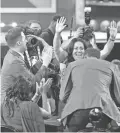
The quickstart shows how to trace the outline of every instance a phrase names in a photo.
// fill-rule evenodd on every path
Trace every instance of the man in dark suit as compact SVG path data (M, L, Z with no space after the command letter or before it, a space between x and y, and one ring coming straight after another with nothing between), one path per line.
M53 46L53 40L55 35L55 31L57 20L61 20L59 19L63 16L59 15L54 15L56 16L53 16L52 20L48 28L46 29L42 32L41 37L51 46ZM62 36L61 39L62 41Z
M5 97L6 93L6 90L12 86L15 78L16 78L21 75L30 79L33 83L40 82L41 79L46 75L46 71L49 64L51 60L52 56L52 49L53 48L49 47L47 52L43 57L43 64L40 62L39 61L36 65L37 70L38 68L38 72L34 75L28 70L25 63L23 54L27 49L26 42L26 38L22 30L22 28L18 27L17 27L9 30L6 36L6 40L8 45L10 49L6 55L4 59L4 60L1 72L1 101L3 101Z
M102 128L106 128L108 123L112 120L111 119L115 120L116 122L120 122L120 113L115 103L111 97L110 92L110 86L112 81L114 81L112 90L113 89L115 94L116 100L116 102L120 104L120 78L118 75L118 70L116 74L116 66L113 64L104 60L96 59L100 57L100 52L95 49L91 49L87 51L86 55L87 59L82 59L78 61L72 62L68 67L62 80L60 94L60 98L65 104L61 117L64 124L68 127L69 131L73 131L76 132L85 128L89 121L89 113L91 109L97 107L102 109L103 114L103 118L99 124L97 124L97 127Z

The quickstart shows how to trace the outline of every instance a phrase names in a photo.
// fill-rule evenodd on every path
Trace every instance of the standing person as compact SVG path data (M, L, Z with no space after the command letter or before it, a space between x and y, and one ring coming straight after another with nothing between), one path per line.
M64 63L67 58L68 58L69 54L67 48L68 50L70 43L71 45L72 40L76 39L74 38L80 38L78 37L82 34L82 30L79 28L76 32L75 36L70 39L65 43L67 44L63 44L66 46L62 46L61 42L60 41L60 35L62 31L63 31L65 27L66 19L63 17L61 17L59 22L58 20L56 26L56 31L53 43L55 53L56 57L59 61L60 63ZM115 39L117 34L117 25L115 21L112 21L110 25L110 39L109 37L108 41L104 47L103 50L100 51L100 58L103 59L104 59L109 55L112 50L114 46ZM88 45L94 48L98 48L97 47L95 40L95 35L93 39L92 38L91 46L90 44ZM88 46L87 43L91 43L90 42L89 38L87 42L85 39L81 37L85 42L86 47Z
M50 23L49 27L42 32L41 37L42 38L51 46L53 46L53 41L55 33L56 24L57 20L58 20L62 17L59 15L55 15L52 19L51 23Z
M65 103L65 106L62 113L62 121L68 128L70 132L77 132L85 128L89 121L89 114L90 110L96 107L101 108L103 113L103 117L101 121L97 124L97 128L104 128L106 129L108 124L111 120L112 119L116 121L116 122L120 122L120 113L116 105L112 99L110 93L110 88L112 80L114 80L113 87L115 94L117 102L120 103L120 78L116 72L116 66L113 64L104 60L96 59L100 57L100 53L98 50L94 49L92 50L87 51L87 59L84 59L78 60L69 64L66 71L61 84L61 88L65 91L64 92L60 94L60 98L63 103ZM92 56L95 55L94 57Z
M39 64L42 62L39 62L36 66L36 67L38 70L38 72L34 75L28 70L25 63L23 54L26 50L27 49L26 42L26 38L22 30L22 28L18 27L17 27L9 30L6 36L6 40L8 45L10 49L6 55L4 59L4 60L1 72L1 101L3 101L5 97L6 94L5 93L8 88L10 88L14 81L14 79L21 75L25 77L31 78L34 83L39 82L44 76L45 78L47 68L50 62L51 62L52 56L52 49L53 48L49 47L46 53L43 58L43 64Z
M26 26L31 29L34 33L34 35L39 36L41 35L42 30L40 22L36 20L30 20L30 21L26 23Z

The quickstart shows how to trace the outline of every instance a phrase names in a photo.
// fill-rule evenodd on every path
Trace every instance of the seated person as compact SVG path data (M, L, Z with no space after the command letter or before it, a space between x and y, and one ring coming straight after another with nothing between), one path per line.
M47 101L46 94L48 91L52 83L52 80L50 79L47 80L45 84L39 86L38 83L36 87L36 92L31 101L31 94L33 91L31 81L30 79L19 76L12 87L13 88L8 88L6 91L6 97L2 104L1 113L1 121L2 125L8 125L13 127L19 131L26 132L45 132L45 127L43 117L49 117L50 115L49 107ZM43 108L39 108L39 107L36 102L39 100L39 99L42 92L43 102Z

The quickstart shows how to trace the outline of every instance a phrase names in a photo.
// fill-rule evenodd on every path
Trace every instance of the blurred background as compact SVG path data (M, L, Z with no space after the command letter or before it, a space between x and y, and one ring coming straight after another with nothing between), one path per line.
M104 45L107 41L106 27L108 27L110 22L110 21L114 20L117 22L118 26L118 31L119 33L117 35L116 44L110 55L108 56L108 60L112 60L114 58L120 59L120 52L119 54L120 48L120 0L69 0L1 0L1 9L0 7L1 13L1 21L0 25L1 29L1 35L0 39L1 43L1 58L3 59L8 49L4 37L7 31L11 28L16 26L20 23L24 23L27 21L32 20L36 20L40 21L42 29L43 29L47 28L52 18L55 14L60 14L66 17L67 18L68 28L62 34L62 36L64 40L68 39L68 37L70 33L71 25L71 20L73 16L73 21L72 28L73 32L78 27L77 18L80 20L82 16L77 16L77 13L79 14L79 12L83 12L83 11L81 7L83 4L85 7L89 7L89 8L91 12L90 14L92 19L91 21L91 25L92 25L95 31L95 35L97 40L97 44L100 49L102 49Z

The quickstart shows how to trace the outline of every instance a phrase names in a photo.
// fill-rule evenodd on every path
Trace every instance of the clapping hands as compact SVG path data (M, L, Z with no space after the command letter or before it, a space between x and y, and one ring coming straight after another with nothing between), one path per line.
M40 83L39 85L36 81L36 94L40 95L44 93L45 94L48 92L52 84L52 78L49 78L45 83L45 79L43 78L40 82Z

